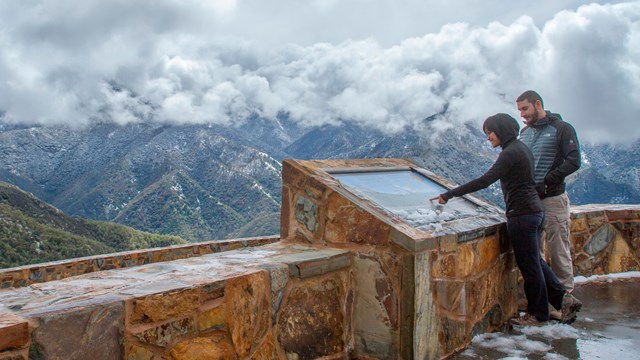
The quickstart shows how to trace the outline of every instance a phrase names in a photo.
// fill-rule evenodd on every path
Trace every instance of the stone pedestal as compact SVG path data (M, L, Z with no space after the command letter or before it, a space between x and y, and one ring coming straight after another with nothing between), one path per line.
M370 159L365 160L309 161L286 160L283 164L283 190L281 228L281 238L286 241L345 249L352 252L354 261L355 291L353 325L356 355L369 358L390 359L433 359L449 355L467 345L474 334L497 329L516 313L517 270L504 235L502 211L476 198L472 198L479 209L477 215L439 225L437 231L416 229L368 199L352 192L330 174L340 169L371 171L395 169L409 169L445 186L453 185L403 159Z

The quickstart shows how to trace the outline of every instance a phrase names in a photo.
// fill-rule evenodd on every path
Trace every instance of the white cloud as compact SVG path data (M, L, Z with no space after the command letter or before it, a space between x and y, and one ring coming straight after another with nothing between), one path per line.
M539 68L533 72L535 77L532 82L547 98L545 105L550 109L560 112L578 128L584 138L596 141L629 140L640 137L637 124L637 115L640 111L640 53L638 47L640 40L640 1L614 6L591 5L582 7L576 12L561 12L545 26L544 37L540 44Z
M506 111L518 118L513 100L525 89L536 89L543 95L548 109L558 112L577 129L583 141L626 141L640 138L636 117L640 109L640 2L583 6L573 10L559 11L575 2L568 1L535 7L536 13L525 13L533 7L517 3L505 11L503 2L487 1L479 8L474 2L412 1L402 2L360 0L299 2L291 0L159 1L63 1L0 2L0 42L0 77L0 110L5 110L5 120L44 123L83 123L103 113L118 124L146 119L170 122L236 124L254 114L271 119L284 112L304 126L353 122L392 133L407 128L420 129L426 117L439 114L431 129L445 129L471 120L479 125L488 115Z

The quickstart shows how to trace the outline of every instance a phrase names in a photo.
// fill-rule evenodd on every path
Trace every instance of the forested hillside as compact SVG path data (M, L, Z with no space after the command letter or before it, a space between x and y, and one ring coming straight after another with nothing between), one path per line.
M139 231L129 227L113 223L72 218L48 204L10 184L0 182L0 268L4 268L17 266L128 250L165 246L186 243L186 241L176 236L159 235Z

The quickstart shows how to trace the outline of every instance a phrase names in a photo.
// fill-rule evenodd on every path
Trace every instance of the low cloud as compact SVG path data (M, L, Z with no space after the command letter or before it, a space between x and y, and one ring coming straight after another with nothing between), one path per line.
M448 129L470 121L480 124L487 116L504 111L519 119L514 100L524 89L539 90L548 109L557 112L574 125L583 141L625 142L640 138L636 117L640 110L640 2L583 6L575 11L562 11L541 25L525 15L508 24L494 22L482 27L460 22L446 25L438 31L386 45L373 38L306 45L281 44L277 46L210 33L242 14L243 2L227 0L212 8L210 2L193 0L189 11L171 2L148 1L134 7L127 2L116 2L112 7L96 2L79 3L79 9L65 8L64 1L52 16L49 2L15 19L0 15L9 26L0 32L0 72L0 110L4 111L4 121L49 124L83 124L98 116L121 124L140 121L237 125L256 115L270 119L285 114L305 127L352 122L391 133L407 129L422 129L426 117L436 116L432 129ZM336 1L314 1L314 5L321 13L341 3ZM208 25L205 14L214 14L216 25ZM20 10L3 3L1 13ZM64 26L55 20L69 20Z

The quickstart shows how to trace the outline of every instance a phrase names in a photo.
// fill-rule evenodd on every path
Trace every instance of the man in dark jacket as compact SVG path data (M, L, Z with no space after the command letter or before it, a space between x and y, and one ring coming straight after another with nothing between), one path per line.
M520 131L520 140L531 149L534 156L536 188L545 208L545 220L543 224L543 241L540 242L542 255L545 241L550 260L552 269L560 281L570 293L574 287L570 234L570 204L566 190L565 178L580 168L581 162L579 145L576 133L573 127L562 120L561 116L544 110L543 101L540 95L534 91L528 90L519 96L516 101L517 107L527 126Z

